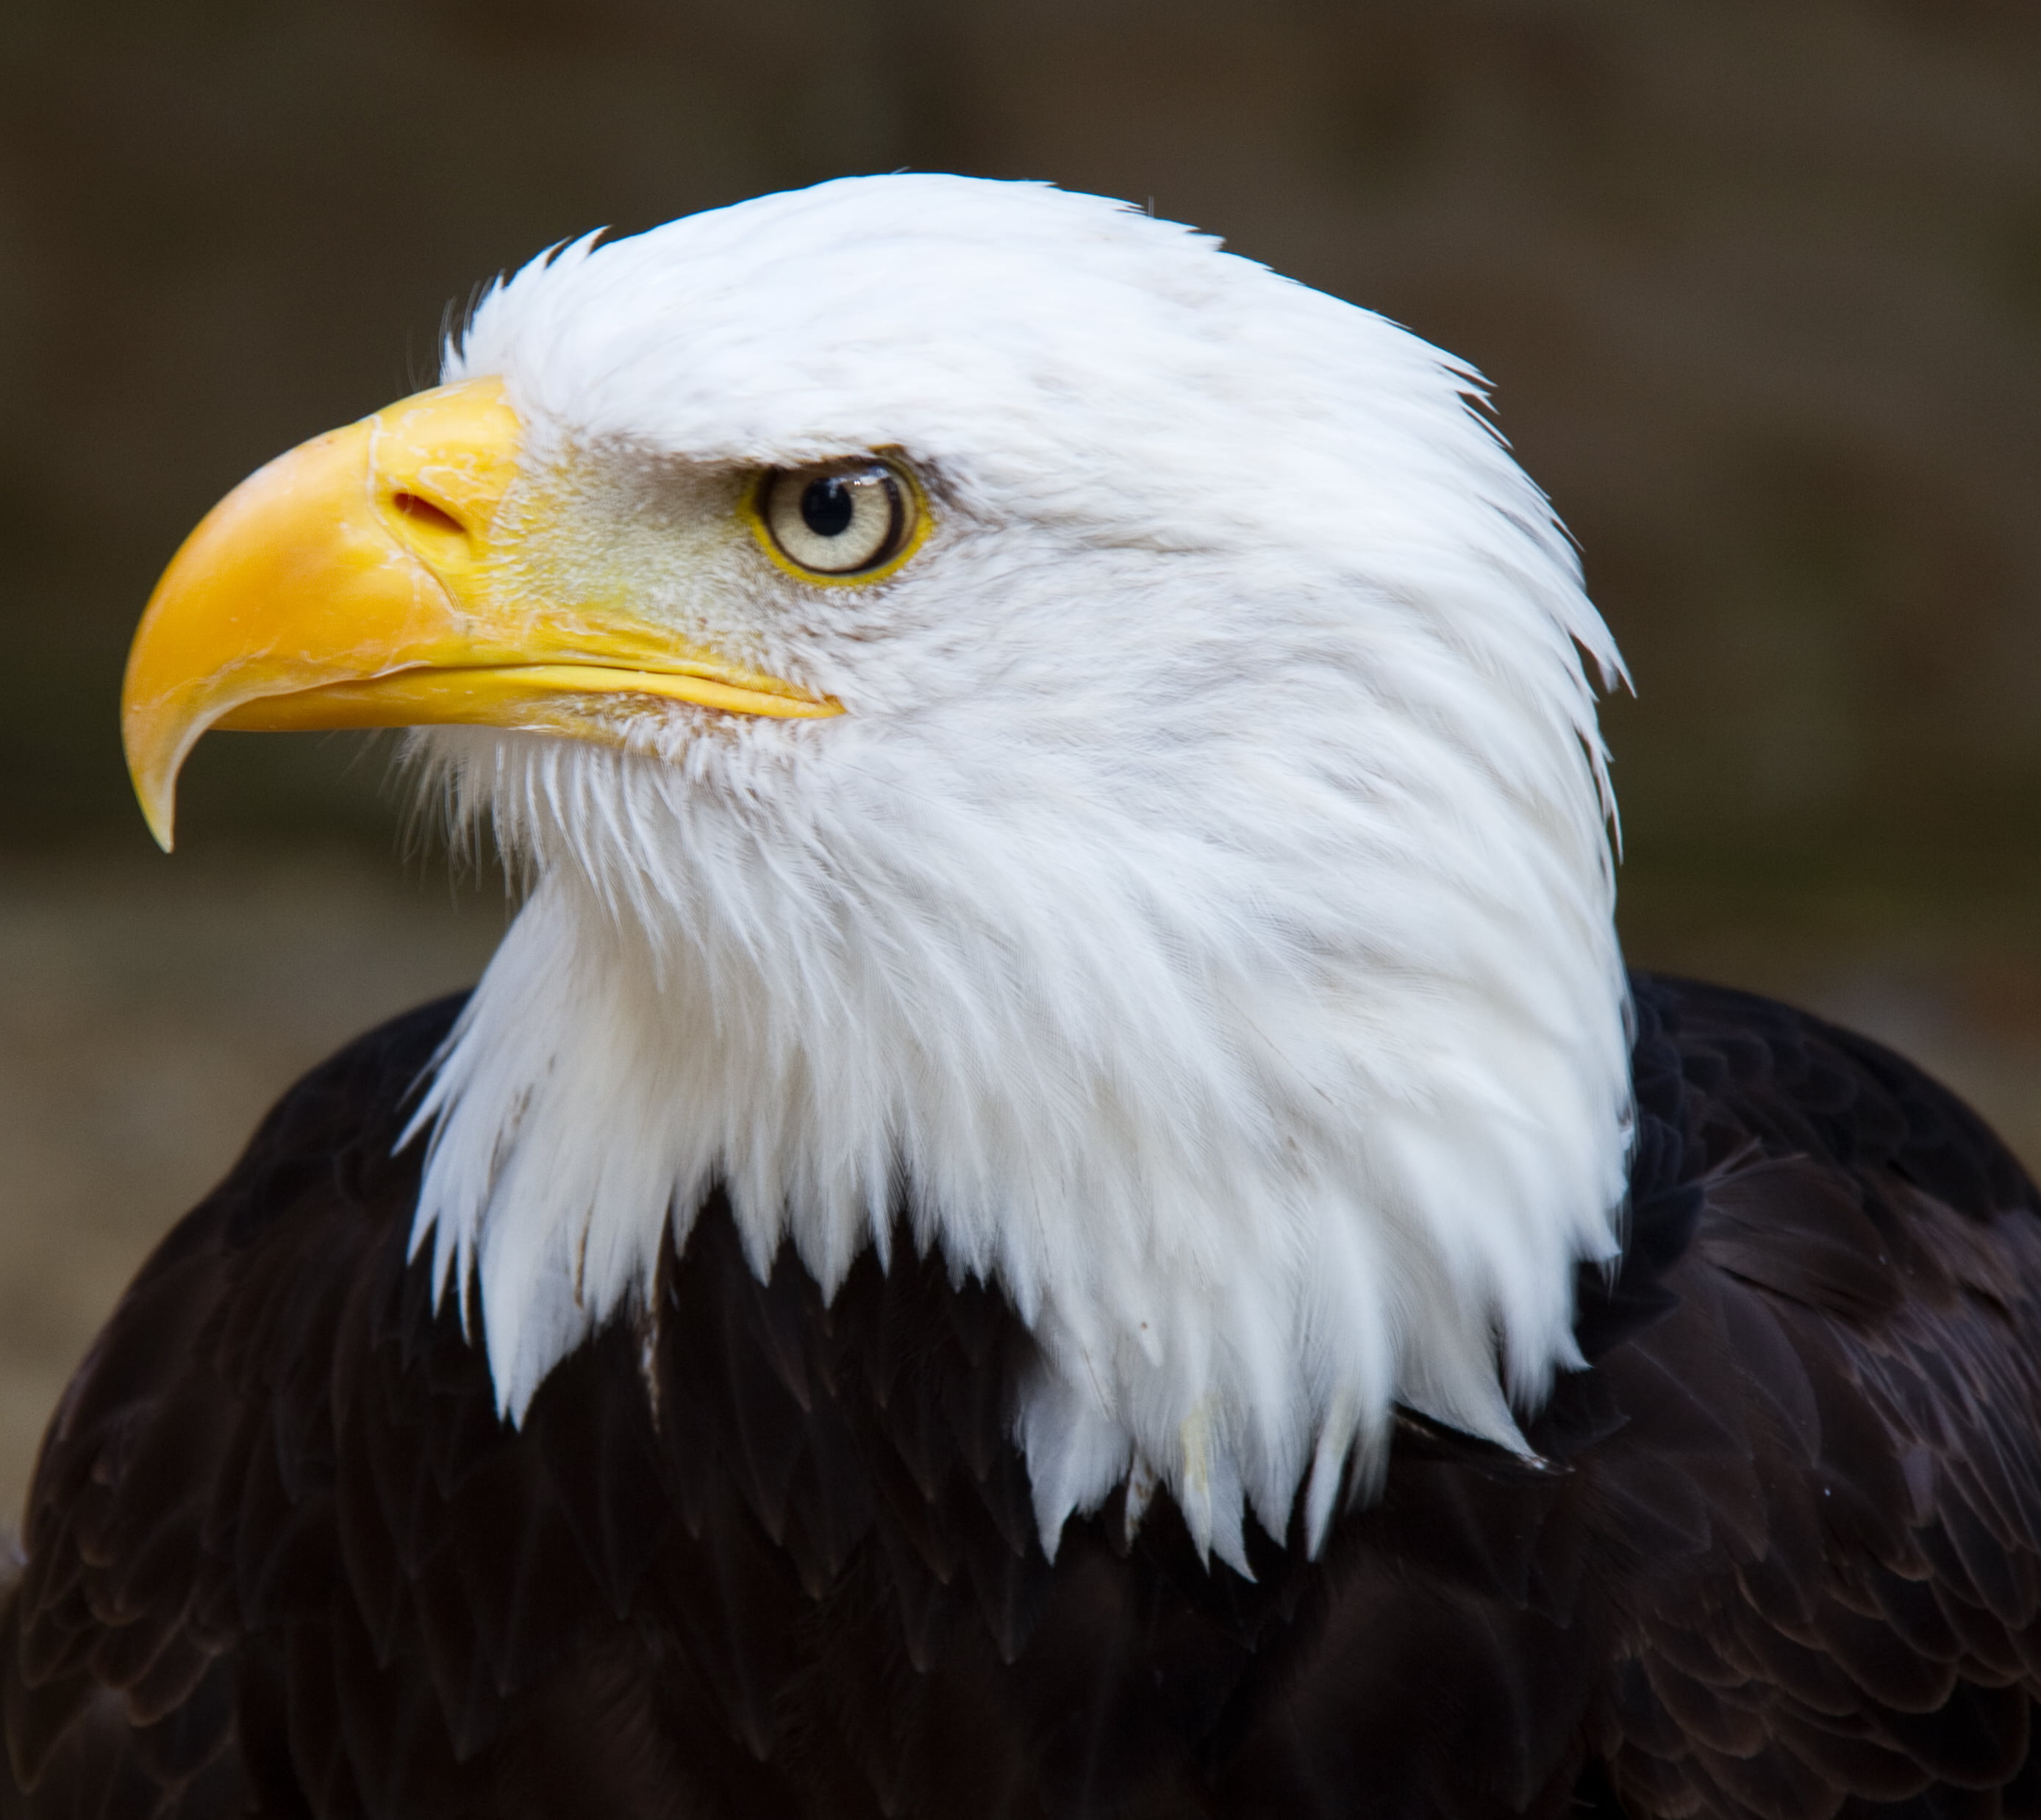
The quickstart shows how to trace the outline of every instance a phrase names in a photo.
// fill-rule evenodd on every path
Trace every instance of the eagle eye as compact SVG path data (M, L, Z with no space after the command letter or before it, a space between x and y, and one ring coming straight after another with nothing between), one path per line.
M768 470L761 477L753 504L753 516L767 546L784 566L805 579L823 581L870 581L892 570L917 543L921 516L917 489L901 470L888 462L866 456L792 468Z

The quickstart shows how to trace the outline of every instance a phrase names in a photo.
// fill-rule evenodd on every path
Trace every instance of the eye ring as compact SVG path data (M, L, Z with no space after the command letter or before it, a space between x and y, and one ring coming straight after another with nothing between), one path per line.
M805 581L820 585L866 584L895 573L921 543L929 524L925 499L911 473L894 461L872 455L861 455L795 466L764 470L746 497L745 514L754 534L778 566Z

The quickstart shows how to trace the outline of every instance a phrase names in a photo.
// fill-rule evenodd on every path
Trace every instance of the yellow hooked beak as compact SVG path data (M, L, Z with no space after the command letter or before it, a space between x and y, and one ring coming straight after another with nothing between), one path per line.
M514 473L520 426L496 379L478 379L427 391L301 446L253 474L210 512L176 555L150 599L131 649L123 691L124 739L131 775L149 827L166 851L171 846L176 776L193 745L209 729L289 731L461 722L618 739L601 698L658 696L754 716L818 718L841 712L836 702L685 645L669 633L604 609L565 603L541 615L492 590L491 529Z

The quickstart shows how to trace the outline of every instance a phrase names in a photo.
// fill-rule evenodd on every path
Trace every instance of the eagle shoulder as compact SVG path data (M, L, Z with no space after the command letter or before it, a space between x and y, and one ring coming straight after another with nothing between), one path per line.
M1639 977L1636 1077L1641 1118L1633 1196L1665 1258L1634 1253L1607 1300L1631 1330L1556 1398L1541 1430L1592 1403L1622 1418L1579 1461L1598 1494L1603 1544L1624 1554L1617 1637L1599 1735L1616 1791L1637 1814L1806 1817L1872 1813L2041 1811L2041 1201L2008 1151L1955 1095L1883 1046L1782 1006L1726 989Z

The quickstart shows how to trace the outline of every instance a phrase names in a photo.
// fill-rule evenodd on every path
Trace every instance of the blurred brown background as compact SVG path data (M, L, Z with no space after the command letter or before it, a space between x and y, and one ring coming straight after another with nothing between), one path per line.
M1448 0L1239 5L1237 0L756 0L728 6L662 0L8 0L0 12L0 603L9 683L0 759L0 1513L13 1509L50 1403L123 1280L297 1068L386 1011L471 977L502 925L501 893L456 889L434 859L402 859L380 753L357 741L220 737L188 770L177 859L155 855L126 795L113 715L124 643L156 570L212 500L270 454L430 379L444 311L482 278L593 224L623 228L834 173L908 166L1040 177L1146 201L1304 280L1382 310L1486 370L1505 428L1569 520L1639 687L1608 714L1629 843L1623 916L1633 956L1783 992L1899 1041L1968 1091L2033 1159L2041 1144L2041 7L2028 0Z

